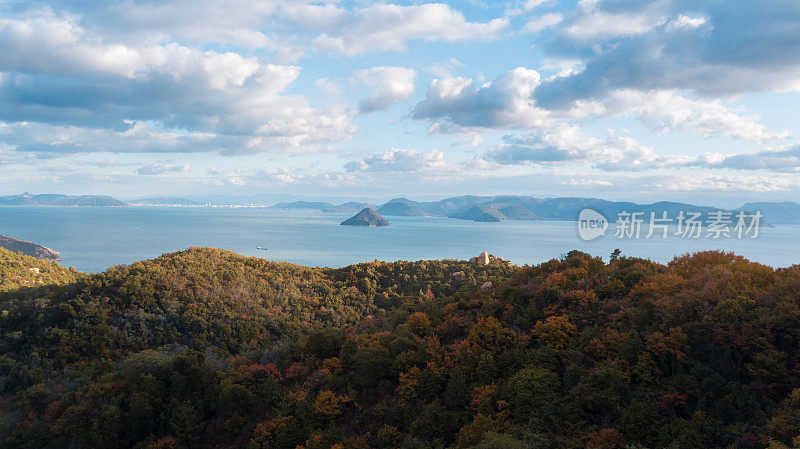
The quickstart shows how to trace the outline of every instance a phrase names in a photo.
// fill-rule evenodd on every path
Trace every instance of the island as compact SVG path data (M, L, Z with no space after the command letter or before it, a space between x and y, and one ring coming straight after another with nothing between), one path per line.
M16 238L2 235L0 235L0 247L1 247L16 253L21 253L24 255L44 260L57 261L61 260L59 253L48 248L31 242Z
M0 196L0 205L4 206L8 205L13 206L82 206L105 207L123 207L128 205L126 203L109 196L101 195L83 195L77 196L73 195L51 194L33 194L26 192L20 195Z
M369 208L365 208L359 212L359 213L339 224L343 226L355 226L378 227L390 226L390 223L386 219L371 209Z

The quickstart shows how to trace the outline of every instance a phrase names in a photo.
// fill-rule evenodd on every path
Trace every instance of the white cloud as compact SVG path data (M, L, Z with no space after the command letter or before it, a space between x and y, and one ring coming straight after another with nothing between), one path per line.
M341 96L342 92L342 87L340 83L336 81L330 79L326 77L322 77L317 79L314 83L315 86L327 94L336 97Z
M525 33L535 33L554 26L563 21L563 17L560 13L554 12L549 12L527 22L521 31Z
M523 10L528 11L530 11L540 6L548 1L549 0L525 0L523 6Z
M145 165L137 169L137 173L141 175L159 175L169 173L181 173L188 172L190 168L189 164L175 164L169 161L157 162Z
M599 11L593 11L587 14L579 16L564 27L564 34L570 39L582 42L592 42L597 40L621 36L630 36L644 34L663 22L662 17L652 15L646 12L638 13L614 13Z
M361 160L349 162L345 166L346 170L350 172L419 172L432 171L443 172L450 171L454 168L446 161L443 153L437 150L423 151L391 149L383 152L373 154Z
M639 121L660 133L686 129L703 137L724 135L756 142L762 142L788 137L786 132L774 132L758 122L758 117L739 114L729 109L719 100L690 99L680 95L675 91L647 91L628 89L608 92L606 96L574 102L568 110L551 110L538 106L535 98L542 81L537 71L524 68L517 68L488 83L477 87L472 79L451 77L434 80L429 87L425 100L412 109L412 117L432 122L433 130L441 132L451 132L474 128L514 129L541 129L567 123L574 119L599 117L604 118L633 114Z
M797 18L800 14L800 3L793 0L777 0L769 2L728 2L702 1L688 3L671 0L662 0L655 2L594 2L583 8L578 8L558 26L559 38L548 42L548 52L570 56L580 55L584 60L585 69L578 73L544 82L536 94L539 104L550 108L563 107L575 101L602 98L617 90L677 90L691 95L721 99L748 92L778 92L796 89L799 85L800 43L797 39Z
M484 23L467 21L463 14L446 4L432 3L404 6L400 5L377 3L365 8L344 12L336 16L336 20L327 21L323 24L318 21L311 28L323 30L314 41L320 51L356 55L370 52L392 50L397 51L406 49L406 43L411 40L438 41L450 42L472 40L493 39L508 27L509 21L504 17L494 19ZM316 6L321 9L328 6Z
M275 45L274 38L265 32L266 27L277 12L281 2L274 0L228 0L221 2L214 0L147 0L141 1L127 0L122 2L96 3L89 4L90 10L83 11L88 15L92 13L102 15L104 19L98 26L103 27L103 31L109 34L129 37L129 41L182 40L200 44L209 43L224 43L254 47L266 47L271 48Z
M643 91L628 89L613 92L607 97L595 103L595 112L602 116L618 116L624 114L635 114L641 122L660 133L678 130L688 130L704 137L723 135L755 142L763 142L788 137L787 132L777 133L758 123L759 117L740 115L730 110L719 100L708 100L688 99L672 91Z
M414 92L414 81L417 74L415 70L402 67L387 67L383 66L357 71L353 78L354 82L374 87L370 93L359 104L359 112L366 113L384 110L397 103L408 99Z
M121 3L95 4L82 10L82 4L72 5L72 10L103 17L94 27L127 43L177 41L187 42L199 47L209 44L223 44L270 51L283 61L296 61L312 50L352 55L391 50L404 50L408 41L414 40L454 42L458 41L491 39L506 29L509 23L505 16L486 22L469 22L461 12L444 3L428 3L408 5L387 4L382 2L364 2L363 6L347 7L335 2L318 2L311 0L233 0L222 2L211 0L165 0L161 1L129 0Z
M309 186L317 189L321 187L332 188L340 188L344 186L358 185L357 179L353 174L333 171L323 171L309 167L286 167L254 168L248 167L237 170L238 174L235 178L240 184L249 185L267 185L274 184L296 186Z
M697 166L707 168L723 168L741 170L765 170L778 173L800 173L800 144L795 144L790 146L781 148L763 150L751 153L745 153L730 155L725 155L717 153L711 153L701 156L686 165Z
M701 174L692 176L682 175L661 176L650 181L649 187L657 191L675 191L698 192L721 191L741 192L751 194L755 192L760 193L783 192L795 190L800 186L800 182L797 178L779 175L754 175L742 176Z
M577 125L563 125L555 128L522 136L505 136L504 143L486 155L487 158L503 165L534 164L547 166L588 163L595 168L606 171L633 171L657 168L671 163L673 159L658 156L653 148L642 144L635 139L625 136L618 136L612 133L602 139L586 136Z
M299 66L264 64L254 57L245 57L233 52L200 51L174 43L152 45L108 43L82 28L75 17L48 13L32 14L23 19L0 19L0 71L6 72L0 85L0 120L11 121L23 120L56 126L69 125L68 135L102 134L120 138L118 129L126 123L159 121L167 128L187 129L190 135L213 138L226 154L266 151L314 152L323 144L347 140L356 129L350 122L351 113L340 105L316 110L305 97L284 93L300 74ZM165 147L164 132L126 136L158 151ZM26 142L18 138L15 143L20 151L37 150L37 139ZM192 139L169 138L174 151L199 151L194 148L179 149L172 145ZM50 145L50 150L68 149L69 145ZM137 145L127 143L117 147L119 152ZM148 143L143 140L148 137L155 138Z
M699 156L675 155L660 155L652 148L630 137L616 135L610 132L603 139L587 136L576 125L563 125L556 128L532 133L524 136L512 135L505 136L502 143L485 155L487 159L503 165L513 165L532 164L542 166L552 166L589 164L592 168L604 171L638 171L671 168L688 168L746 170L762 170L777 173L800 173L800 144L748 153L731 154L709 153Z
M707 20L703 17L691 17L681 14L676 18L668 22L666 26L666 30L671 32L675 32L689 30L697 28L705 24Z
M415 106L411 113L413 118L431 121L434 130L442 132L458 131L463 128L506 128L527 129L547 126L552 123L547 112L536 107L532 98L532 94L540 82L540 74L535 70L520 67L478 87L471 78L444 78L434 80L429 86L425 100Z

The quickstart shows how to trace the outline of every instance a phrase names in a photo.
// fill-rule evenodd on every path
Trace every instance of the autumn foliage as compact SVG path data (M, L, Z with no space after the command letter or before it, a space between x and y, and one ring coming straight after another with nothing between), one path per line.
M776 270L727 253L707 252L679 257L666 266L637 258L615 257L608 263L578 251L536 266L516 267L497 261L485 266L454 260L360 264L339 269L310 268L240 256L223 250L197 248L93 275L68 277L58 283L27 287L7 286L0 298L0 448L166 448L335 449L388 448L529 449L800 448L800 266ZM480 286L489 280L494 287L482 292Z

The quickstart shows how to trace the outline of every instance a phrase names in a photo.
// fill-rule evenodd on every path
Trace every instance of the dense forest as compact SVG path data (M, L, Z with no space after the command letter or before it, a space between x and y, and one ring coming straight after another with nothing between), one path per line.
M338 269L312 268L245 257L219 249L195 248L89 275L0 250L0 448L159 448L338 449L396 448L521 449L800 448L800 266L776 270L721 251L682 256L665 265L615 254L606 260L575 251L540 265L517 267L496 259L486 266L464 261L371 262Z

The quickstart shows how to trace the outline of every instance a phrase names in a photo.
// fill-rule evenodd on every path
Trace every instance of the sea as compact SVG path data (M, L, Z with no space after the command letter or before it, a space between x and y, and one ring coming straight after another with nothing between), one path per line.
M162 254L198 246L223 248L244 255L311 266L338 267L375 260L467 259L485 251L518 265L535 264L563 256L571 250L579 250L607 259L616 248L624 255L645 258L665 263L682 254L706 250L732 251L751 260L776 267L786 267L800 263L800 225L777 225L760 229L758 238L687 238L676 236L671 228L665 240L660 232L648 239L646 225L639 238L615 238L613 225L604 236L588 242L579 238L577 221L505 221L497 223L482 223L442 217L386 217L392 223L390 227L379 228L339 226L350 214L334 214L313 210L285 210L273 208L180 207L80 207L2 206L0 210L0 234L16 237L46 246L60 253L63 259L60 263L87 272L100 272L112 266L158 257Z

